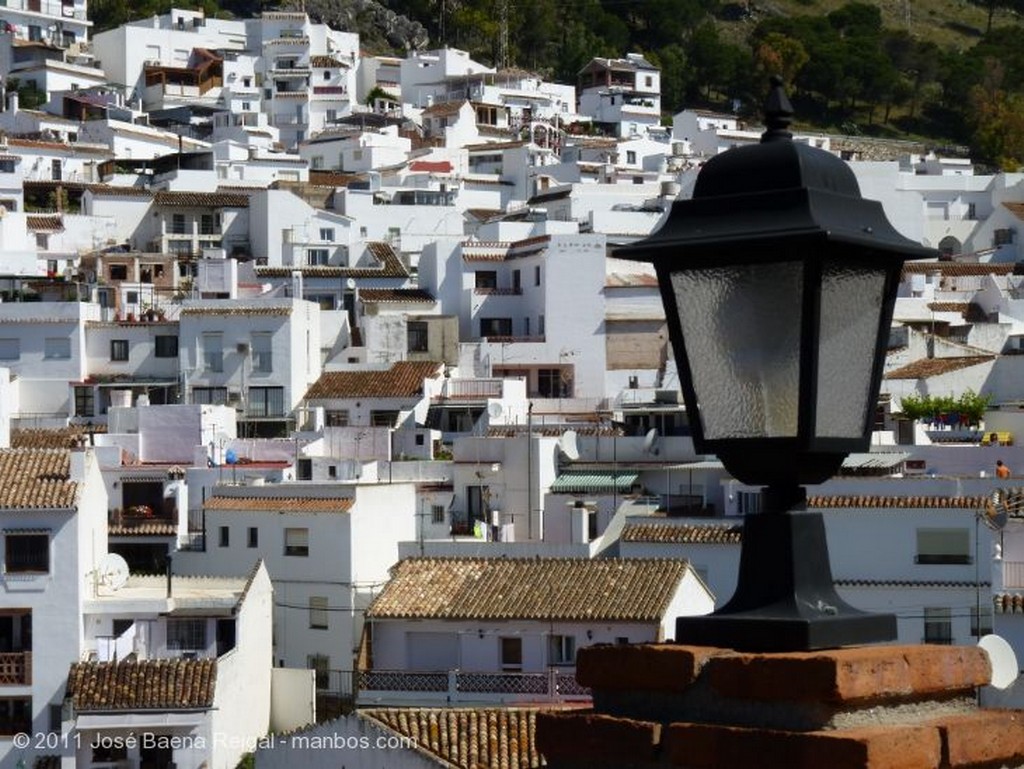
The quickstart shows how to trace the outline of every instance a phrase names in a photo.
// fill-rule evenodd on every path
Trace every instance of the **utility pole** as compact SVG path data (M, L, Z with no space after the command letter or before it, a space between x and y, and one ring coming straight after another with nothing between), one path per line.
M513 0L499 0L499 29L498 52L496 64L496 69L501 70L510 67L510 58L508 32L508 24L509 6Z

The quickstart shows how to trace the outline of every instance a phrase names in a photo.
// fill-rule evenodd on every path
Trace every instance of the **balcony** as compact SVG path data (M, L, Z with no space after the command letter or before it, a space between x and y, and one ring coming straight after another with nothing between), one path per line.
M1003 561L1003 588L1024 589L1024 562L1010 561Z
M338 100L348 100L348 92L346 86L313 86L313 95L321 99Z
M0 653L0 685L31 685L32 681L31 671L32 667L32 652L28 651L18 652Z
M457 670L441 671L414 671L376 670L360 671L356 674L357 704L450 703L461 703L552 702L588 702L591 697L590 690L576 682L573 668L550 668L542 672L478 672Z

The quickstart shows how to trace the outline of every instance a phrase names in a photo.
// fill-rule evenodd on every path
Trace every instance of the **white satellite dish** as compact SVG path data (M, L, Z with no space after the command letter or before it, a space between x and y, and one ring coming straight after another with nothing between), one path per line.
M488 417L492 420L496 420L501 418L504 414L504 408L500 402L492 401L487 408Z
M356 282L354 278L350 277L346 281L346 288L353 291L356 287Z
M123 557L115 553L108 553L101 560L99 567L99 581L101 585L116 590L123 586L129 577L129 567Z
M643 443L643 450L647 453L653 456L657 456L660 452L660 437L656 428L651 428L646 434Z
M1017 679L1019 672L1017 657L1009 643L999 635L993 634L984 635L976 644L988 654L992 670L991 686L1000 689L1005 689Z
M566 430L559 439L558 444L559 449L565 457L571 461L575 461L580 457L579 452L577 438L577 433L573 430Z

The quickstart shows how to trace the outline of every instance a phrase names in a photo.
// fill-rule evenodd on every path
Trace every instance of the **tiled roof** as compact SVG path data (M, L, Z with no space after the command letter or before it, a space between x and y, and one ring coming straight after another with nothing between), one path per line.
M610 493L614 490L627 494L637 482L640 473L620 468L616 470L564 471L552 483L550 489L552 493Z
M536 720L537 710L526 708L382 708L361 710L360 714L409 739L418 748L439 757L449 765L466 769L532 769L543 765L535 746Z
M160 521L145 521L137 524L114 524L108 525L108 536L176 536L178 527L173 523Z
M70 456L67 450L8 449L0 452L0 509L70 509L76 506L78 484L70 480Z
M254 511L285 512L317 512L340 513L350 511L354 501L350 498L269 497L240 497L214 496L207 499L203 506L207 510L234 511L249 512Z
M373 303L392 302L434 303L436 300L430 292L423 289L408 289L397 288L393 289L363 289L359 294L360 301Z
M58 213L53 215L30 215L26 216L26 225L28 230L36 232L62 232L64 229L62 218Z
M215 659L186 660L181 658L127 662L82 662L72 664L69 672L66 694L70 697L76 711L155 710L184 710L207 709L213 706L217 664Z
M927 496L833 495L831 496L812 496L807 499L807 509L863 508L882 509L967 509L980 510L990 498L983 496L961 497L937 496Z
M973 355L965 356L921 359L891 371L884 375L885 379L891 380L904 379L924 379L948 373L995 360L995 355Z
M291 314L293 308L289 305L279 306L257 306L252 305L231 307L223 306L214 307L192 306L185 306L181 308L180 315L248 316L286 316Z
M312 55L310 58L310 66L314 68L322 68L326 69L333 68L338 68L344 66L340 61L331 56L325 55Z
M913 274L928 274L934 272L939 272L945 276L979 276L995 274L1005 275L1013 273L1014 263L1008 263L950 262L952 261L924 262L918 261L905 263L903 270L904 275Z
M964 313L970 308L971 304L967 302L934 301L927 304L927 309L937 312L953 312Z
M119 186L100 184L91 184L86 187L94 196L142 197L150 198L154 194L148 189L143 187L123 186Z
M228 192L159 191L154 195L154 203L158 205L197 208L217 208L221 207L236 208L244 208L250 206L249 196L243 193Z
M452 173L453 169L453 164L449 161L432 161L418 160L410 163L408 169L412 172L439 173Z
M1024 219L1024 203L1016 202L1004 202L1003 204L1005 208L1018 218Z
M643 273L615 273L606 275L605 288L658 287L658 281L655 275Z
M687 561L677 559L493 558L412 558L399 562L392 570L392 578L366 611L366 618L498 619L529 619L549 621L622 621L651 622L660 620L688 567Z
M425 108L422 114L425 116L446 116L456 114L466 102L463 100L461 101L453 101L436 103Z
M87 430L82 426L70 426L65 428L55 429L33 428L12 429L10 434L11 448L16 449L69 449L78 445L81 438L87 435ZM95 433L106 433L106 425L97 425L92 428Z
M366 243L367 250L373 258L377 260L382 266L383 270L383 275L393 277L403 277L408 275L408 271L401 261L390 243L379 241L371 241Z
M427 378L436 378L440 373L441 364L436 362L403 361L395 363L390 369L382 371L360 371L324 372L305 394L305 400L368 397L411 398L421 395L423 390L423 380Z
M736 544L742 541L742 525L716 524L696 524L676 525L660 523L635 523L624 526L620 539L625 542L644 543L689 544Z

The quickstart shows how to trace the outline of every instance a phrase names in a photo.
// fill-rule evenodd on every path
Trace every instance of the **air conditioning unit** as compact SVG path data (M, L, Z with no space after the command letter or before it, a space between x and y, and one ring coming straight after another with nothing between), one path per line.
M227 394L227 404L237 404L241 402L241 392L238 390L229 390Z
M250 350L250 346L248 342L238 342L236 346L236 350L238 354L247 355Z

